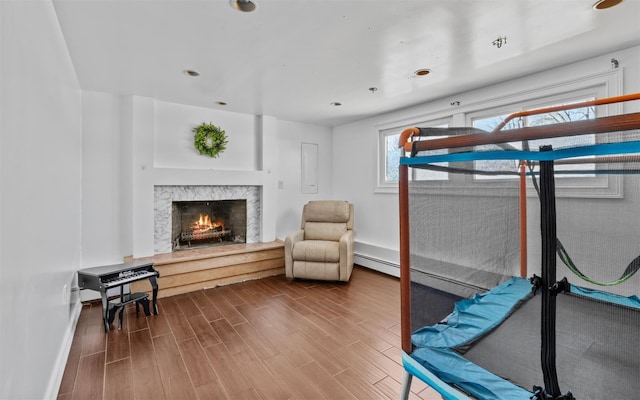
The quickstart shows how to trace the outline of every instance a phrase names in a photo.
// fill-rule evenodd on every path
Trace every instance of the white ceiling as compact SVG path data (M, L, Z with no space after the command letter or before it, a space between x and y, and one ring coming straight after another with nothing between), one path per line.
M640 0L627 0L617 7L602 12L591 9L595 0L293 0L256 0L258 7L254 13L242 13L232 8L228 0L52 0L82 89L129 95L152 97L160 100L332 126L459 93L615 50L640 45ZM428 67L433 73L424 77L415 77L413 71ZM181 73L185 69L197 70L202 76L190 78ZM499 37L506 37L508 42L499 48L491 43ZM335 100L343 103L341 107L330 106ZM216 105L216 101L225 101L227 106Z

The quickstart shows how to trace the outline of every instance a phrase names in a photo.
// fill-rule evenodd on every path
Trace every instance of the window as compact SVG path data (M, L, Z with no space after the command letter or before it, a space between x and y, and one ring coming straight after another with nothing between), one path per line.
M380 151L381 155L380 176L378 184L378 192L395 192L399 178L399 164L400 158L404 156L404 149L398 146L400 134L406 127L400 128L393 128L380 131ZM449 179L447 172L429 170L412 169L413 175L409 179L418 181L441 181ZM440 120L436 122L417 124L421 127L448 127L448 119L445 124ZM428 139L442 138L443 137L431 137ZM427 138L418 138L418 140L427 140Z
M564 164L560 161L555 164L556 178L556 197L620 197L622 193L622 180L620 176L606 175L598 175L590 173L574 173L570 171L596 169L596 164L582 164L578 165ZM602 84L596 86L559 95L549 96L533 101L525 101L508 106L467 114L469 124L490 132L508 115L515 112L575 103L607 97L607 85ZM502 130L559 123L589 119L604 116L613 109L604 106L589 106L580 108L518 118L512 120ZM529 142L529 146L532 150L536 150L542 145L550 145L555 149L579 145L592 145L598 143L598 135L582 135L573 137L538 140ZM514 177L504 176L499 177L482 175L475 175L471 178L480 183L489 184L493 182L512 180ZM508 143L515 148L522 149L522 143ZM476 167L481 167L483 161L478 161Z
M620 69L581 77L544 87L466 104L448 116L426 122L403 122L402 126L389 125L379 131L378 181L375 192L388 193L397 193L398 166L404 150L397 147L400 133L407 127L439 127L458 126L475 127L490 132L509 115L515 112L573 103L619 95L622 77ZM517 184L514 175L466 175L414 168L410 168L414 189L426 193L473 195L491 195L492 189ZM560 161L555 164L557 197L622 197L622 180L620 176L586 173L571 173L572 169L584 170L586 165L574 166ZM502 130L544 125L595 118L622 112L621 104L612 104L517 118L509 122ZM533 151L542 144L551 145L555 149L577 144L592 145L601 140L598 135L581 135L570 139L560 138L529 142L529 146ZM491 163L500 168L508 167L509 171L517 171L517 161L477 161L477 163ZM522 149L522 143L508 143L516 149ZM472 162L466 162L466 167L473 168ZM462 187L468 188L470 183L473 189L469 191ZM429 138L416 138L422 140Z
M424 169L412 169L413 175L411 178L416 181L445 181L449 179L449 174L445 171L432 170ZM420 138L417 140L424 140L443 139L448 136L430 136L425 138ZM447 150L435 150L430 152L431 155L442 154L446 154ZM440 128L447 128L449 124L445 124L439 125L433 127ZM447 167L449 163L437 163L438 167L439 166Z
M596 106L588 106L579 108L521 117L509 121L500 131L525 127L539 126L590 119L596 118ZM555 138L529 141L527 145L529 149L536 150L543 145L551 145L554 150L578 145L591 145L596 143L596 138L594 134L570 137ZM502 170L518 170L518 161L487 160L474 162L474 167L479 169ZM507 118L508 114L489 117L472 118L473 126L491 133L501 122ZM545 104L521 109L525 111L536 109L566 105L594 100L595 96L589 96L558 103ZM594 169L594 164L580 165L559 165L555 167L556 172L563 171ZM512 176L506 175L493 176L480 175L474 175L474 179L516 179ZM581 177L593 177L593 174L556 174L556 178ZM523 150L523 142L513 142L506 144L511 148ZM495 145L477 146L475 150L490 150L499 148Z
M404 149L398 147L400 133L390 133L383 135L384 141L384 152L385 156L384 171L385 171L384 178L384 183L397 183L399 180L399 160L404 154Z

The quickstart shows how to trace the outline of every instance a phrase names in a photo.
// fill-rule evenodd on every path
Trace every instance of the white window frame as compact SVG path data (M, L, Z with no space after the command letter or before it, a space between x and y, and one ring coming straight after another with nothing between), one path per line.
M533 90L513 94L498 98L494 98L466 106L463 113L453 114L432 119L418 118L412 120L404 120L402 124L388 124L379 128L378 155L378 172L375 193L398 193L398 183L385 181L386 171L386 136L399 133L408 127L418 126L423 127L441 125L447 123L451 126L472 126L472 119L487 116L512 113L524 108L530 109L592 96L596 98L602 98L621 95L622 81L622 68L590 75ZM556 185L557 197L598 198L623 198L623 177L616 175L601 175L596 178L587 177L575 178L563 178ZM517 184L514 182L501 182L489 179L471 183L472 190L470 190L467 180L473 177L454 174L449 180L433 181L421 181L413 183L414 191L435 194L484 195L493 195L493 189ZM597 117L622 114L622 103L608 105L598 106L596 113ZM528 190L529 196L535 196L535 191Z
M559 176L555 181L556 197L585 198L622 198L623 177L619 175L597 175L592 177L573 177ZM567 103L581 99L592 97L597 99L607 97L607 87L606 82L596 86L574 91L517 103L517 106L512 105L483 110L478 112L467 114L467 125L472 126L475 119L527 110L547 107L556 104ZM496 185L505 185L497 179L484 179L477 181L473 185L484 185L490 188ZM596 109L596 117L601 117L609 115L610 107L599 105ZM528 196L536 196L531 179L527 179ZM469 175L467 179L472 179L473 175Z
M386 143L389 136L399 135L404 129L415 126L426 127L431 127L445 125L451 126L452 117L448 116L443 118L433 119L413 124L409 124L380 129L378 137L378 166L377 183L375 193L398 193L398 182L386 180L386 168L387 152ZM440 186L448 180L435 180L431 181L421 181ZM410 181L413 177L409 177Z

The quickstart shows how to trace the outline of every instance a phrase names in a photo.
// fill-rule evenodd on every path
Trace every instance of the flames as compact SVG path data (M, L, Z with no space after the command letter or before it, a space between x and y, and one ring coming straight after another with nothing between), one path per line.
M214 230L215 231L220 231L224 230L224 226L223 221L219 219L213 222L208 215L200 214L198 219L191 224L190 228L192 229L192 233L195 234L203 233Z

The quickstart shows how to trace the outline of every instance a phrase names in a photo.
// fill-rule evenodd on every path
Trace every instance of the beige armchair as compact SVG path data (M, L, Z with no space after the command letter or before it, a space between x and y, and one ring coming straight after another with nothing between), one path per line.
M348 281L353 270L354 250L354 205L344 201L310 201L303 207L301 230L295 232L285 238L285 273L288 278L297 278L339 281Z

